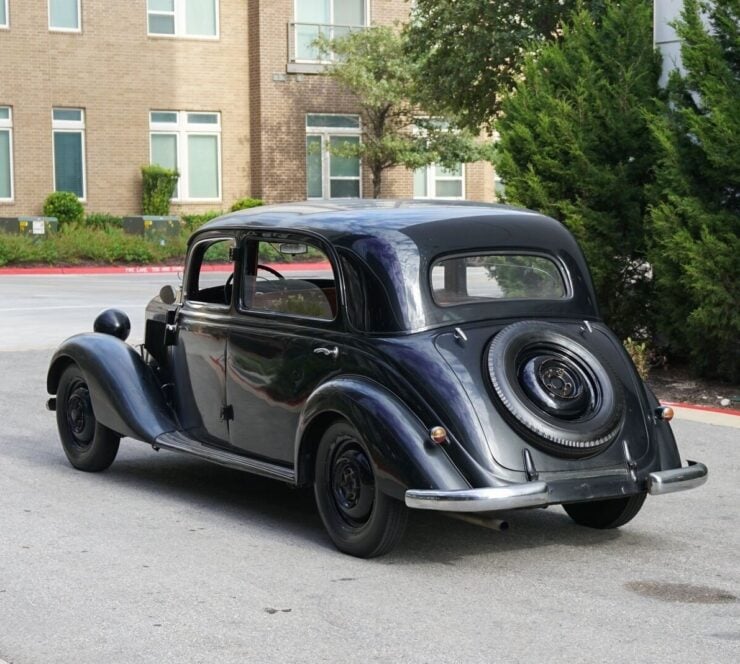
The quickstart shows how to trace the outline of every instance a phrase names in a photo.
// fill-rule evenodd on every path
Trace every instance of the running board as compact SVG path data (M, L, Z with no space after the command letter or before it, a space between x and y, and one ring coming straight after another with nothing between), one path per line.
M264 461L254 459L205 445L193 438L180 431L173 431L158 436L152 446L155 450L163 448L186 453L233 469L240 470L294 484L295 480L295 472L291 469Z

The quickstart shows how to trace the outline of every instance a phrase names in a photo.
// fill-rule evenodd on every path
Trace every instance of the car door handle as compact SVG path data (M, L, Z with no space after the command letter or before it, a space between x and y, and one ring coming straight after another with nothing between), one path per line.
M312 351L316 354L322 355L336 359L337 359L339 354L339 350L337 346L332 348L320 347L316 348Z

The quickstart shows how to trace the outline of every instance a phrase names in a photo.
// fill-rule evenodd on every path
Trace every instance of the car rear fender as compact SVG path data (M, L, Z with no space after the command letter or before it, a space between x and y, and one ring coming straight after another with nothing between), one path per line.
M52 358L47 376L47 391L51 394L56 394L62 373L72 363L79 367L87 382L96 419L102 424L122 435L151 443L160 435L178 429L174 416L164 398L156 377L134 348L114 336L98 333L75 335L63 342Z
M393 393L374 381L363 377L345 376L323 383L309 398L302 413L296 435L296 463L297 483L302 486L313 482L315 452L326 428L337 419L345 419L356 429L370 452L381 491L395 498L403 499L406 488L414 487L456 489L465 489L471 487L444 451L444 447L431 442L428 429Z

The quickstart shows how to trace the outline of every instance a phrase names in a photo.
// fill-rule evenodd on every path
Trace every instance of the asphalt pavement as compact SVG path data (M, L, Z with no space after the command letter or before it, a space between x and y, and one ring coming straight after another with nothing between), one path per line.
M507 513L510 530L496 532L431 513L412 512L405 540L387 557L364 562L336 552L324 533L310 493L124 439L114 466L100 474L84 474L69 467L57 438L54 415L44 410L45 372L55 344L69 334L89 328L96 311L110 305L141 306L173 275L135 276L98 280L99 286L69 298L70 282L42 276L21 284L0 280L0 646L0 659L12 664L154 662L665 662L739 662L740 658L740 444L738 429L685 420L674 423L683 457L701 460L710 467L710 481L697 490L648 499L637 519L618 531L594 531L575 526L560 508Z

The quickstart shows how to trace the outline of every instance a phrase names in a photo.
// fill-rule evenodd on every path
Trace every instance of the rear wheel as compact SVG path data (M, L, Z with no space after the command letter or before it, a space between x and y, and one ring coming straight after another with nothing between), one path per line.
M599 529L608 529L620 527L634 518L640 510L646 498L646 494L642 493L630 497L593 501L581 503L564 504L563 507L568 515L579 525Z
M348 423L338 422L329 427L321 439L316 457L314 490L317 506L326 530L338 549L351 555L364 558L380 556L390 551L401 538L406 525L407 513L404 505L382 493L377 487L373 465L369 455L357 432Z
M120 436L97 421L94 414L88 386L82 373L77 365L72 364L66 368L61 377L57 391L56 419L62 446L70 464L81 471L96 472L107 469L115 459L119 448Z

